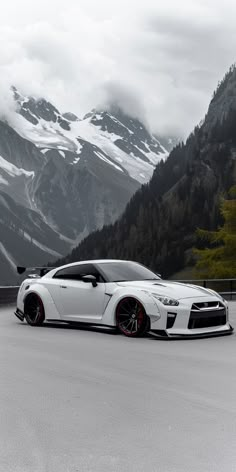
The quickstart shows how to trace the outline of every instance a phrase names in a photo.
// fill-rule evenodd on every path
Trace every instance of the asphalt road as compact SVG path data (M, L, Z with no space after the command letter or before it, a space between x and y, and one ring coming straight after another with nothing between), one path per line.
M0 309L0 472L142 472L236 472L236 335L207 339L159 341L150 337L143 339L129 339L119 335L87 330L74 329L60 326L33 328L20 322L12 315L13 309ZM236 303L232 303L231 320L236 328Z

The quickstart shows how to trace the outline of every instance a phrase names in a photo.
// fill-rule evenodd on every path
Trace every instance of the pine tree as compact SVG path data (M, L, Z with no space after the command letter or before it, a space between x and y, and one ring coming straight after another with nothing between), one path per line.
M221 213L224 220L224 225L217 230L219 231L208 231L200 229L197 230L197 234L200 239L208 243L208 247L204 249L195 249L195 253L199 257L196 266L197 275L201 277L216 278L236 278L236 185L230 190L228 199L222 199L220 207Z

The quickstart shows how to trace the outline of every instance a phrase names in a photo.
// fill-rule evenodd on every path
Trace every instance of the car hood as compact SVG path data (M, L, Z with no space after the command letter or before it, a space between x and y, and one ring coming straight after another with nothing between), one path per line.
M202 287L189 284L168 281L162 280L156 280L154 281L138 281L122 282L118 282L117 285L121 287L131 287L136 289L145 290L158 295L163 296L169 297L178 300L186 298L200 297L209 296L214 296L211 291L207 289Z

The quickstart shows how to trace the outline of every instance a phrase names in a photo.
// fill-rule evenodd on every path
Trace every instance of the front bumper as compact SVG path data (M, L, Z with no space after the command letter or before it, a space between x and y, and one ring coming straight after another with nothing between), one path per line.
M174 329L166 330L166 333L167 337L172 338L177 338L181 337L186 338L191 338L208 337L226 335L232 334L234 332L234 328L229 324L227 323L226 325L207 328L197 329L188 329L182 330Z
M234 330L234 328L230 325L228 325L227 328L223 327L220 328L222 329L211 330L213 329L207 331L199 330L196 332L192 330L188 330L177 332L177 330L150 330L150 333L155 335L160 338L167 339L194 339L214 337L221 336L229 335L233 334Z
M229 316L227 303L220 301L220 306L218 297L199 297L198 299L192 298L180 300L179 305L171 307L160 305L158 307L160 314L160 320L151 323L151 331L158 335L168 338L183 338L204 337L225 335L233 333L233 329L229 322ZM208 307L204 308L205 304L209 303ZM196 305L200 306L201 309L197 308ZM218 303L218 308L214 305Z

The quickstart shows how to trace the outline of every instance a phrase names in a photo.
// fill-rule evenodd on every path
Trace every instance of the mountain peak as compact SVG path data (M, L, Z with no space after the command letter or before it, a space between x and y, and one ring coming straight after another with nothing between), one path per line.
M14 86L12 86L12 90L14 95L15 100L18 106L18 112L28 121L34 125L38 125L41 119L47 122L57 123L65 130L70 130L70 120L63 116L57 108L50 102L43 98L36 98L32 96L25 96L19 92L19 90Z
M47 156L58 155L59 159L63 158L68 160L71 165L77 164L81 167L84 161L91 158L105 161L120 172L128 173L130 177L140 184L148 182L151 177L157 163L168 156L168 152L155 136L153 136L142 122L127 115L117 106L113 106L103 109L92 109L81 121L75 114L68 112L63 114L53 105L43 98L23 96L14 86L13 91L18 107L18 119L13 122L14 129L23 137L30 140Z
M94 109L83 118L88 121L93 125L99 128L101 132L113 136L113 140L116 146L129 155L150 163L157 163L159 160L167 157L168 153L164 147L160 143L156 137L152 135L146 127L139 119L129 116L125 113L117 105L111 106L107 109L101 110Z

